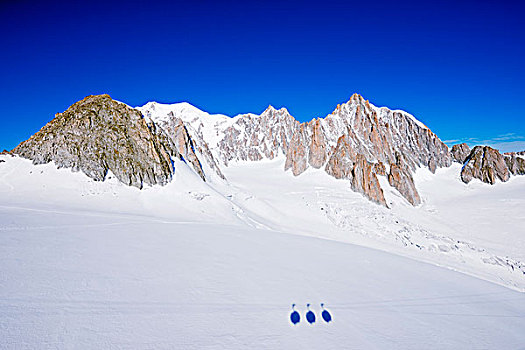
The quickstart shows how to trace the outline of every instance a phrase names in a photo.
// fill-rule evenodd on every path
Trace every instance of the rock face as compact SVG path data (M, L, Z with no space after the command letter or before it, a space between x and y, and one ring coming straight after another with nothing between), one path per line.
M290 170L296 177L310 167L324 169L333 176L350 180L351 187L377 203L386 204L377 176L387 176L386 170L393 164L398 166L391 175L393 184L410 203L417 205L421 200L414 185L412 174L418 167L425 167L434 172L439 167L445 167L451 164L452 158L447 146L425 126L408 113L375 107L359 95L354 94L347 103L337 106L333 113L324 118L318 118L306 123L299 123L283 108L277 110L270 106L260 115L246 114L230 118L218 115L202 115L186 106L165 105L166 110L162 113L154 112L151 103L139 108L147 115L152 114L156 123L168 118L169 108L175 112L174 116L182 118L192 137L195 141L201 136L207 143L214 159L223 167L234 161L256 161L285 156L285 170ZM403 154L403 162L399 165L396 154ZM401 181L409 182L407 186L402 186Z
M364 156L360 154L358 154L352 171L351 184L352 189L363 194L374 202L386 206L386 203L383 192L376 175L374 172L374 164L368 162Z
M333 176L354 179L348 174L365 173L370 175L366 178L375 183L378 175L386 175L385 164L398 166L392 175L392 183L409 202L415 205L420 204L420 197L415 187L411 173L418 167L427 167L434 173L437 167L449 166L452 159L447 147L430 130L408 114L400 111L392 111L387 108L376 108L355 93L347 104L339 105L332 114L323 119L301 124L301 138L294 134L292 152L287 154L286 168L292 168L294 175L298 175L310 165L318 167L322 160L324 151L327 160L326 171ZM376 186L358 186L353 183L352 188L378 203L385 204L383 193L376 190ZM326 144L323 148L316 146L320 151L321 157L312 157L307 148L322 141ZM404 163L398 165L396 154L404 154ZM357 161L358 154L367 162ZM406 186L400 182L409 182ZM305 167L305 153L307 160Z
M286 130L293 135L288 147L282 147L286 155L285 169L292 169L293 175L299 175L310 166L315 167L325 166L326 171L334 177L350 179L352 188L378 203L385 204L383 193L379 185L374 185L378 175L386 175L385 165L398 165L392 176L401 176L392 182L402 195L415 206L421 201L410 174L418 167L427 167L434 172L437 167L450 166L452 159L447 146L425 126L408 114L404 112L375 107L355 93L346 104L338 105L332 114L323 119L316 119L312 122L300 124L298 128L292 126ZM371 181L370 186L353 183L353 174L367 174L363 179ZM396 153L405 155L402 165L397 163ZM399 181L409 182L404 190ZM358 161L358 154L367 161Z
M204 180L205 180L204 172L202 168L201 164L195 152L195 147L193 142L189 135L187 130L184 124L181 119L177 118L173 118L173 123L164 126L164 129L170 138L174 143L176 148L179 152L182 160L190 164L197 174Z
M497 178L506 183L510 177L510 173L505 160L504 156L499 153L499 151L488 146L475 146L472 150L465 161L461 173L461 178L463 182L468 183L474 178L477 178L486 183L495 184Z
M175 144L184 161L188 163L200 177L204 180L214 172L221 180L225 178L218 165L216 160L203 136L200 124L198 130L194 128L196 122L201 122L206 121L210 116L194 107L186 103L182 103L177 110L165 110L163 105L154 102L150 102L144 106L137 108L150 122L155 124L162 129ZM194 115L196 111L199 115ZM185 116L186 120L181 119Z
M517 153L511 152L513 153L505 153L505 162L510 172L514 175L525 175L525 152L515 152Z
M299 153L297 147L297 142L301 142L304 138L304 127L301 131L299 124L288 112L285 108L277 110L270 105L260 116L249 114L243 115L233 118L233 123L218 131L220 138L214 150L218 154L218 158L222 159L225 165L232 161L256 161L265 158L272 159L280 155L287 155L289 147L296 132L300 133L300 135L295 135L295 150L299 158L304 157L302 149ZM305 168L298 164L294 169ZM303 159L298 162L303 162Z
M303 123L299 128L294 134L287 148L286 155L285 170L292 169L292 173L296 176L300 174L305 171L308 167L308 149L304 146L308 144L308 136L305 129L305 125Z
M164 184L170 181L175 170L172 160L176 158L183 160L204 182L213 174L225 180L221 167L233 162L285 158L284 168L297 177L309 168L322 169L335 178L348 180L352 189L379 204L387 206L378 176L385 176L390 184L413 206L420 204L421 200L414 183L413 174L416 169L424 166L434 173L438 167L448 167L453 160L464 164L461 175L464 183L476 178L492 184L498 179L506 182L511 174L525 174L525 152L502 155L491 147L476 147L471 151L466 144L454 145L450 152L445 144L423 124L406 112L375 107L356 93L347 103L340 105L326 118L316 118L309 122L299 123L283 108L278 110L270 106L260 115L244 114L232 118L222 115L211 115L185 103L166 105L151 102L135 109L113 100L107 95L89 96L73 105L63 113L59 114L38 132L11 152L34 161L35 165L54 161L58 167L68 167L85 173L93 179L103 181L110 170L121 182L141 188L145 184Z
M460 143L462 144L457 144L452 147L451 151L451 155L454 161L463 164L469 155L471 151L469 147L466 143Z
M327 157L327 145L324 137L324 133L319 119L316 119L311 122L312 126L311 125L312 134L309 149L309 157L308 155L309 165L317 169L325 164Z
M233 161L253 161L285 157L284 170L289 170L297 177L310 167L324 170L334 177L348 180L351 188L373 201L387 206L378 176L387 176L390 184L414 206L422 202L414 184L412 173L419 167L425 167L434 172L439 167L450 166L453 157L446 146L425 126L407 113L374 106L355 93L347 103L337 106L333 113L324 118L316 118L306 123L299 123L283 108L278 110L270 106L260 115L246 114L231 118L219 115L209 115L186 103L166 105L151 102L142 107L134 109L112 100L108 95L90 96L72 106L65 112L60 114L31 138L17 147L13 152L21 156L32 159L35 164L53 161L60 167L68 167L82 171L96 180L104 180L108 171L113 172L118 179L130 185L141 187L145 184L166 184L174 172L172 158L182 159L204 180L213 173L224 179L221 168ZM516 170L520 167L519 161L514 161Z
M152 123L148 124L139 111L113 100L107 95L89 96L74 104L64 112L57 114L55 118L29 139L15 148L12 153L33 160L34 165L54 161L58 167L67 167L84 173L95 180L103 181L110 170L122 183L141 188L145 184L165 184L171 179L174 169L170 157L179 157L178 151L163 131L159 129Z
M388 175L388 180L391 186L395 187L413 206L417 205L421 203L421 200L414 183L413 178L409 170L404 164L403 158L399 152L396 156L397 158L396 163L390 165L390 172Z
M325 171L336 178L341 179L346 179L350 180L351 188L355 191L361 193L369 199L376 203L381 204L386 206L386 203L383 192L376 175L377 171L385 168L377 165L381 163L372 164L368 162L364 156L355 152L350 143L347 135L343 135L338 140L337 145L325 167Z

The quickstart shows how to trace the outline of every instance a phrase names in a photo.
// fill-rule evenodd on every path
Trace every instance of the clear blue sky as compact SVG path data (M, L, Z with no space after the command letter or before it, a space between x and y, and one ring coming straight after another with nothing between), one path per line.
M285 106L299 120L304 121L330 113L338 103L346 101L356 91L376 105L405 109L424 122L444 140L465 140L495 144L506 149L525 149L525 22L523 18L525 7L518 2L484 1L461 2L345 1L294 2L204 1L128 1L78 2L5 0L0 3L0 70L0 104L2 108L2 126L0 130L0 149L11 149L37 131L57 113L89 94L108 93L114 98L135 106L154 100L161 102L187 101L208 112L232 115L248 112L259 113L271 104L277 107Z

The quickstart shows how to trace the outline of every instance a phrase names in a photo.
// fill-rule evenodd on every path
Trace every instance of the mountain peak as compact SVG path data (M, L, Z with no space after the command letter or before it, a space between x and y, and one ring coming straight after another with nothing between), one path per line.
M71 168L82 171L94 180L103 181L110 170L122 183L141 188L145 184L166 184L171 178L174 170L171 157L179 157L178 152L161 131L156 129L154 125L148 125L140 112L122 103L112 100L108 94L89 96L71 106L64 113L59 113L39 131L14 149L13 153L33 160L34 165L54 161L57 166Z
M350 98L349 102L353 102L360 103L358 102L364 103L365 101L365 100L360 94L356 93L354 93Z
M89 95L73 104L70 108L77 105L82 105L88 103L101 102L106 100L106 101L110 100L113 101L109 94L99 94L97 95Z
M174 170L170 158L180 156L204 179L205 169L213 169L221 177L220 165L227 166L230 161L257 161L265 158L272 159L283 154L286 158L284 170L291 169L294 175L299 175L309 168L320 169L350 181L353 189L378 203L386 205L377 176L389 176L389 182L412 204L417 205L420 201L411 174L419 167L428 167L432 172L438 167L451 165L451 157L447 147L437 137L423 129L418 121L406 112L375 107L356 92L348 102L338 105L331 117L314 119L308 123L299 123L284 107L277 109L270 104L258 119L253 113L230 118L223 115L211 115L186 102L163 104L152 101L135 109L113 100L108 94L87 96L62 113L29 140L19 146L15 152L38 163L53 161L60 166L82 170L94 179L103 180L109 169L123 182L139 187L143 184L163 184L170 180ZM338 142L343 135L345 143ZM403 154L403 159L399 160L398 154Z
M270 104L261 114L261 115L264 114L271 114L277 112L277 109L273 106Z
M290 115L287 109L288 108L282 107L277 110L274 106L270 105L261 113L261 115L266 114L268 114L281 113Z

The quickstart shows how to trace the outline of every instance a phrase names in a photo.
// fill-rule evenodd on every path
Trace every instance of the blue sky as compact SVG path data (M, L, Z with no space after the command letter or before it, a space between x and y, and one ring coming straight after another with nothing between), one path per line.
M330 113L338 103L346 101L356 91L376 105L407 110L431 128L443 141L493 144L506 151L525 149L525 114L522 105L525 94L525 24L521 17L525 9L519 2L474 1L408 2L377 1L341 2L330 1L308 2L191 1L179 2L132 1L76 2L18 0L1 2L0 103L2 107L2 127L0 131L0 149L11 149L37 131L56 114L86 95L104 93L131 105L142 105L148 101L171 102L187 101L208 112L232 115L248 112L261 113L270 103L276 107L285 106L298 120L305 121Z

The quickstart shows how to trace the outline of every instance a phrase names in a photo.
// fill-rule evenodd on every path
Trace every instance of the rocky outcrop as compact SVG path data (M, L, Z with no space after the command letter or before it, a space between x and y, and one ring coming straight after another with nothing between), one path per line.
M505 183L510 177L510 173L505 160L504 156L499 153L499 151L488 146L477 146L472 149L465 162L461 171L461 178L463 182L468 183L474 178L476 178L486 183L495 184L497 179L499 179Z
M166 109L164 105L154 102L149 102L145 106L136 108L144 115L146 119L154 123L167 133L169 137L175 144L184 161L188 163L199 176L205 181L214 173L220 178L224 180L225 178L202 133L202 124L209 121L210 116L187 103L176 104L181 108L174 109Z
M339 179L346 179L350 180L351 188L355 191L360 193L374 202L386 206L386 203L383 192L376 175L377 170L384 170L384 166L380 163L375 164L368 162L364 156L355 152L348 140L348 136L344 135L338 139L337 145L326 165L325 171L332 176Z
M203 140L201 135L201 137L199 137L197 142L192 142L193 146L193 150L202 155L206 163L221 179L226 180L226 179L216 161L207 143ZM194 136L192 139L193 140L197 139Z
M363 155L359 154L358 155L352 171L351 186L353 190L362 193L371 200L376 203L386 206L386 203L383 192L376 175L374 172L374 164L367 161Z
M407 166L402 155L398 153L396 156L396 163L390 165L390 172L388 175L388 180L390 185L398 190L411 204L415 206L421 203L421 199L416 189L412 175Z
M343 134L338 140L337 144L328 161L326 165L325 170L328 174L338 179L346 179L350 178L355 163L357 158L357 153L351 146L348 140L348 136Z
M316 119L309 123L309 127L311 128L312 132L309 149L308 161L311 166L318 169L325 164L327 157L327 145L324 137L324 133L319 119Z
M469 155L471 151L469 147L466 143L460 143L462 144L457 144L452 146L451 153L452 159L457 162L463 164Z
M513 153L505 153L504 157L505 161L506 164L511 174L516 175L525 175L525 152L515 152L517 153L511 152Z
M1 153L0 151L0 155L6 155L10 154L10 152L4 149Z
M261 115L247 114L231 118L221 115L210 115L186 103L163 105L152 102L136 109L112 100L108 95L90 96L74 104L65 112L61 113L28 140L19 145L12 153L31 159L37 164L53 161L60 167L70 167L84 172L93 179L104 180L110 170L121 182L141 188L145 184L166 184L174 172L172 158L178 158L184 161L204 180L213 173L224 179L220 166L227 166L230 161L255 161L285 156L284 168L297 177L310 167L323 169L332 176L349 181L351 188L375 202L387 206L378 176L386 176L390 184L414 206L421 202L412 175L417 168L425 167L434 173L437 168L449 166L452 160L465 163L461 175L464 183L476 178L491 184L498 179L506 182L511 174L525 174L525 156L521 153L509 153L504 156L489 147L476 147L471 152L466 144L454 145L451 150L423 124L406 112L375 107L356 93L347 103L339 105L327 118L318 118L306 123L298 123L284 107L278 110L270 106Z
M295 131L287 153L285 170L291 168L294 175L298 175L310 166L321 167L324 159L328 162L325 168L328 173L334 176L347 178L352 171L358 155L362 155L369 164L374 164L373 175L386 175L385 165L396 164L397 168L390 175L395 186L410 203L417 205L420 201L411 173L418 167L426 167L434 173L438 167L450 166L452 159L447 146L425 126L408 114L400 111L392 111L387 108L376 108L355 93L348 103L336 107L335 111L324 119L316 119L309 123L304 123ZM404 160L402 167L397 163L396 154L403 154ZM382 196L369 194L363 193L370 198L379 198ZM341 147L341 142L346 143L349 147ZM409 181L405 186L400 181ZM348 155L352 155L351 160L347 159ZM325 147L319 146L324 141ZM313 147L318 153L312 152Z
M114 100L108 95L89 96L74 104L63 113L59 113L37 133L14 149L12 153L32 160L34 164L41 164L53 161L59 167L73 168L96 180L103 181L110 170L122 183L141 188L145 184L166 184L171 178L174 171L171 157L180 157L176 147L154 123L147 123L140 112Z
M305 129L306 125L305 124L301 124L300 128L294 133L292 138L287 149L286 155L285 170L292 169L292 173L296 176L300 174L306 170L308 166L308 154L306 146L308 143L307 139L308 139Z
M226 165L231 161L256 161L264 159L273 159L280 155L287 155L289 146L296 131L299 131L299 123L288 112L284 107L278 110L270 106L260 115L246 114L235 117L232 124L224 123L225 128L215 131L221 134L220 139L213 151L217 153L218 157ZM296 146L295 151L300 158L303 151L299 151ZM298 169L302 167L300 165L294 166L290 164L289 166ZM298 135L296 139L300 138L305 135Z
M180 155L182 160L189 164L204 181L205 179L204 171L200 162L195 152L195 147L193 142L188 133L187 129L181 119L177 118L173 118L173 122L163 126L164 131L166 132L169 138L173 141L176 148Z
M337 106L331 114L324 118L318 118L306 123L300 123L291 116L285 108L277 109L270 106L261 115L245 114L230 118L218 115L209 115L201 111L191 111L183 104L165 107L178 110L193 139L200 143L197 135L201 135L210 147L210 153L222 165L226 166L233 161L258 161L264 159L273 159L281 155L285 157L285 170L289 170L297 177L310 167L325 169L331 175L351 180L350 174L354 171L364 171L368 174L368 164L372 167L370 171L370 181L379 176L386 176L391 164L396 164L396 153L403 154L404 160L401 179L412 182L406 186L412 191L407 190L400 193L412 203L418 202L418 198L412 192L417 194L411 175L418 167L426 167L434 173L437 168L449 166L453 160L447 146L424 125L406 112L375 107L356 93L348 102ZM374 186L351 185L353 188L378 202L383 202L379 193L367 193L374 190ZM147 115L156 106L150 103L140 109ZM342 148L339 143L341 136L349 148ZM171 119L157 113L157 120ZM358 155L362 156L367 162L357 162ZM354 169L356 164L361 164L365 168ZM344 157L352 153L351 162ZM184 116L182 110L188 110L188 117Z

